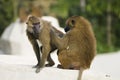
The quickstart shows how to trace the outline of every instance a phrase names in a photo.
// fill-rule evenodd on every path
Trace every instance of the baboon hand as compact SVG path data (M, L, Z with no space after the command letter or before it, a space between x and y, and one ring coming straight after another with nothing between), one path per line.
M38 73L44 68L42 67L38 67L35 72Z
M41 69L42 68L37 68L36 71L36 73L39 73Z

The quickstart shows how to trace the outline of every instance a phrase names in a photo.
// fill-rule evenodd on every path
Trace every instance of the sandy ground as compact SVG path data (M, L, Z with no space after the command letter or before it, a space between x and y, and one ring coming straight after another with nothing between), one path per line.
M35 56L26 56L10 55L2 55L1 53L0 58L0 80L77 80L78 72L77 70L73 70L59 69L55 67L57 66L51 67L46 67L42 69L40 73L36 74L35 71L35 69L31 67L34 66L36 64L36 60ZM97 55L95 59L94 59L90 69L85 71L84 72L83 76L83 80L120 80L120 75L119 77L120 71L120 56L120 52L116 52L114 53L101 55ZM52 57L56 60L56 64L58 63L57 60L57 56L53 54ZM55 51L54 53L56 53Z

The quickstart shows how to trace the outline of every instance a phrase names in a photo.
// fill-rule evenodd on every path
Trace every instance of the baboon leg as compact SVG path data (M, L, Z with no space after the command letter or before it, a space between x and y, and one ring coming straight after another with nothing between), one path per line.
M51 51L50 52L47 58L48 64L44 65L47 67L53 66L55 64L50 55L51 52L55 50L53 50ZM40 48L42 52L42 45Z
M50 55L50 52L47 58L48 64L44 65L47 67L53 66L55 64Z
M43 46L42 51L42 55L41 62L37 69L36 68L36 73L40 72L40 68L43 68L45 64L45 60L46 62L50 52L50 46Z

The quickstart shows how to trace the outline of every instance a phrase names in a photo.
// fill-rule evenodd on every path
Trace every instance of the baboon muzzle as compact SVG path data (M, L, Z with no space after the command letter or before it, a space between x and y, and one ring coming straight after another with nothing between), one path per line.
M33 25L33 30L35 34L38 34L40 30L40 24L38 23L34 24Z
M65 32L68 32L70 29L70 27L66 26L64 29Z

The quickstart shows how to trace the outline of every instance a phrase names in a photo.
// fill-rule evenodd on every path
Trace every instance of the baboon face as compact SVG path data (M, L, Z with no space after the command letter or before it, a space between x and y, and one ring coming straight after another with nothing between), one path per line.
M78 27L82 27L80 25L84 24L80 21L84 21L82 19L84 18L80 16L73 16L69 18L68 19L66 22L66 27L64 28L65 32L67 32L72 29L76 27L77 28ZM80 26L75 26L78 25Z
M75 24L75 21L73 17L73 19L69 18L66 22L66 27L64 28L65 32L67 32L73 28L74 28Z
M27 30L32 33L39 33L40 26L40 22L39 18L38 18L34 16L29 16L29 17L26 23L28 26L27 25Z

